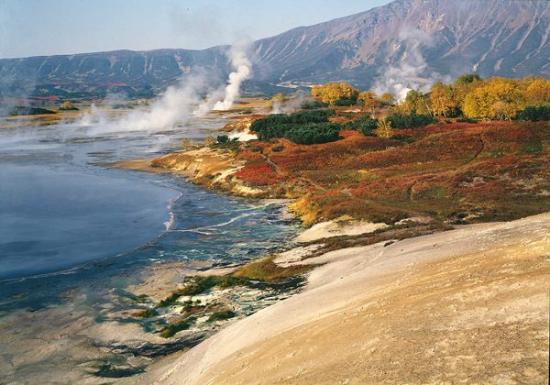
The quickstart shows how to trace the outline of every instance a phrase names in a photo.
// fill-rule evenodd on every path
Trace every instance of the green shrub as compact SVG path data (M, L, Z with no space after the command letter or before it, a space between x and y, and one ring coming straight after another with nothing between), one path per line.
M390 124L392 128L396 129L413 128L422 127L435 122L435 119L431 115L423 114L417 114L413 112L409 114L397 113L392 114L387 117L387 120Z
M291 114L274 114L258 120L252 123L251 130L257 133L261 133L267 130L271 127L275 127L279 125L290 124L318 123L327 122L329 117L334 114L333 110L324 109L320 110L303 111Z
M282 114L271 115L265 118L255 121L251 126L251 130L257 133L260 140L265 141L269 141L276 138L286 138L300 144L304 144L323 143L340 139L338 133L340 129L339 125L328 122L328 118L335 112L331 110L314 110L310 111L304 111L288 115Z
M517 118L520 120L535 121L550 121L550 105L544 105L542 106L529 106L527 107L519 113Z
M460 123L475 123L478 121L475 119L465 117L461 117L456 120L456 121Z
M238 152L240 148L240 143L237 138L231 139L226 135L218 135L216 139L216 142L211 145L211 147L228 150L236 152Z
M344 128L358 130L367 136L374 135L374 131L378 128L378 120L371 118L371 116L367 114L362 116L356 120L351 122L347 122L344 126Z
M391 139L396 140L400 142L407 143L409 144L415 142L416 139L415 138L411 136L399 135L394 135L396 136L392 136Z
M327 104L317 100L309 100L311 101L306 101L301 104L301 109L307 110L320 109L325 108L329 105Z
M351 99L340 99L335 102L336 107L337 106L351 106L356 104L356 101Z
M285 135L286 138L298 144L312 144L325 143L338 140L339 136L340 126L337 124L325 122L327 123L310 123L290 128Z

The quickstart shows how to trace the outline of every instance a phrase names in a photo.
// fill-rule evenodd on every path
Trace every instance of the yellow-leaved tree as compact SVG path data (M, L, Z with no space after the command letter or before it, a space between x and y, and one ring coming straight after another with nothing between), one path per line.
M431 112L429 109L428 102L426 97L421 91L412 90L407 93L405 100L400 103L399 108L404 112L408 114L412 113L419 114L430 114Z
M366 91L359 93L357 99L362 105L364 110L369 112L374 119L376 108L380 106L381 103L379 101L375 93L371 91Z
M462 109L465 115L470 118L493 119L504 119L508 120L514 118L519 111L525 106L524 97L518 86L517 82L510 79L498 78L493 78L483 82L483 84L475 88L466 95Z
M392 93L388 92L381 94L380 101L385 105L394 105L396 100L394 95Z
M358 91L349 84L344 82L335 82L322 85L313 86L311 91L311 95L315 98L325 103L333 105L339 100L351 100L355 101L358 95Z
M550 80L542 78L536 78L531 81L524 92L525 101L528 105L535 106L541 105L550 104Z
M451 85L446 85L440 82L436 82L432 87L430 95L430 99L431 107L433 114L437 116L448 117L452 117L457 115L460 108L460 104L455 95L454 89Z

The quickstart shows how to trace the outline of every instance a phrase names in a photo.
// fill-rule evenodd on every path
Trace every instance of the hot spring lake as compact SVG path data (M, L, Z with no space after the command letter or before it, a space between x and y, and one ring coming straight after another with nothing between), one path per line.
M283 246L296 234L297 224L282 217L282 206L275 203L234 198L202 189L172 176L111 169L104 165L120 160L155 156L177 148L183 137L200 140L225 124L223 118L216 117L191 122L189 127L161 133L137 132L107 132L92 134L88 129L70 124L0 130L0 313L16 309L37 309L64 301L68 293L84 293L89 303L100 299L102 291L125 287L146 266L159 261L183 261L201 259L223 264L262 256Z

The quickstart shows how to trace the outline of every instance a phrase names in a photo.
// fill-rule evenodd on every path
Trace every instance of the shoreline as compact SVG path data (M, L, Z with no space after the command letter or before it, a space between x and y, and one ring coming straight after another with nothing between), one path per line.
M387 339L389 331L369 314L376 310L382 319L395 324L395 333L409 333L409 338L422 346L426 345L416 328L410 329L405 317L388 317L393 304L422 319L434 332L438 345L452 340L460 346L454 354L483 353L485 346L471 347L459 331L471 323L489 335L502 343L502 349L493 343L488 352L496 357L485 357L487 366L482 373L477 366L467 366L469 373L491 380L493 362L500 362L508 354L505 339L509 337L509 326L522 319L527 320L523 337L536 338L538 349L544 350L544 343L547 308L543 285L533 286L532 279L542 284L550 275L549 267L543 268L544 254L550 251L550 238L544 235L550 231L550 214L543 214L510 222L469 225L451 231L411 238L388 245L384 242L368 246L335 250L305 261L309 264L322 264L310 273L305 290L230 325L187 352L176 354L180 357L157 362L144 375L124 380L124 384L249 384L261 373L265 383L280 383L285 378L292 378L292 383L302 384L317 383L321 384L338 383L346 378L355 378L357 383L379 383L381 371L376 373L369 379L350 362L348 369L338 373L330 372L331 362L352 359L353 353L386 368L394 361L380 361L388 348L397 362L415 345L406 344L405 353L399 353L399 345ZM418 379L430 383L434 370L431 366L414 359L397 372L403 377L412 365L420 365ZM373 325L364 342L367 349L352 343L365 326L365 316ZM513 359L514 365L529 361L531 352L526 346L528 339L521 339L523 348ZM529 365L534 380L544 375L544 360L539 358ZM512 318L499 319L502 306L515 306ZM444 298L409 302L408 298L428 298L441 290ZM479 288L467 295L469 285L463 286L461 279L471 280ZM437 333L438 324L449 316L455 321ZM450 301L460 308L463 315L447 308L444 301ZM428 307L434 313L425 315L411 305ZM484 298L482 287L487 287L490 293L481 308L478 302ZM452 296L443 283L447 280L454 286ZM342 322L350 324L344 330L339 326ZM292 371L300 367L309 368L304 371ZM482 309L487 306L492 310L488 314ZM309 353L299 346L310 346ZM532 245L527 249L520 246L526 243ZM441 276L433 275L432 270L439 271ZM455 372L448 367L448 376ZM347 339L349 345L338 343ZM521 299L526 296L532 304ZM316 355L318 363L310 360ZM454 275L457 268L461 270L460 274ZM350 328L355 321L361 323ZM431 283L435 278L439 284Z
M540 265L545 253L550 252L550 239L543 234L550 231L550 214L546 213L507 222L489 222L452 227L434 223L429 217L414 217L391 225L362 221L344 217L319 223L299 233L297 246L274 256L275 265L285 267L307 266L311 268L304 289L249 316L228 324L190 350L166 357L153 364L144 374L122 380L123 384L250 384L261 375L267 383L279 384L289 380L297 384L333 384L361 378L361 372L342 371L337 381L330 362L339 360L330 358L325 354L335 348L330 338L339 339L351 345L358 337L351 330L345 334L330 322L357 322L352 316L365 307L363 287L366 278L374 293L395 290L395 282L407 286L409 277L425 275L424 280L436 279L428 273L436 266L452 265L463 259L469 263L491 256L488 262L504 266L507 259L512 259L518 270L527 269L532 279L550 278L550 273L537 265L525 265L525 261L537 260ZM455 306L470 307L464 314L477 313L467 322L473 322L502 343L503 348L493 348L494 357L484 357L487 363L497 366L508 352L501 335L507 336L508 321L488 320L487 315L467 303L465 294L457 294L460 302ZM234 187L235 180L204 178L205 170L186 163L182 169L175 169L168 163L167 170L153 172L172 172L204 187L219 190L226 194L243 196ZM521 306L515 308L516 316L532 318L537 322L526 333L544 334L544 296L539 290L532 299L538 304L537 308ZM370 360L381 367L387 367L387 363L373 357L380 351L389 349L399 358L395 343L383 344L375 338L367 342ZM535 359L536 364L529 369L533 379L543 376L545 363ZM128 165L135 170L150 171L153 160L141 160ZM420 369L422 382L430 383L435 372L424 366ZM320 345L312 342L308 334L311 330L332 330L328 340L323 331L315 332ZM348 347L338 353L352 361L349 350L360 356L364 351ZM517 297L532 295L527 282L513 283L525 288ZM529 359L531 351L526 351L515 358L520 366ZM374 375L378 382L368 378L348 383L379 383L384 378ZM485 322L496 322L498 333L490 332ZM456 333L450 328L439 343L448 344L445 339ZM462 341L458 354L473 350ZM297 346L310 346L316 355L307 354ZM481 375L476 368L466 366L471 375ZM375 307L381 308L386 299L377 299ZM526 244L534 245L527 251L517 245ZM395 257L385 262L381 256L389 254ZM503 306L498 297L493 307ZM214 171L227 176L222 167ZM405 330L403 325L396 325L398 332ZM381 318L387 317L388 310L383 310ZM360 331L364 321L354 327ZM452 375L454 369L448 367L446 372ZM419 334L411 330L413 340ZM506 291L502 284L496 291ZM399 378L406 378L406 373L401 372ZM461 293L460 282L455 292ZM435 320L423 320L429 325ZM519 342L533 338L532 334ZM159 159L171 158L172 153ZM293 371L306 366L310 369ZM490 381L497 377L483 377ZM438 290L430 285L427 290ZM320 364L311 364L319 358ZM416 361L415 366L426 363ZM405 298L412 294L404 292ZM486 368L487 375L492 373Z

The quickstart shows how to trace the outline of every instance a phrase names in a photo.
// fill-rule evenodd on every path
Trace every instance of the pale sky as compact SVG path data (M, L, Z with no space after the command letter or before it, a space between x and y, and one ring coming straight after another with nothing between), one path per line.
M221 44L229 44L240 39L255 39L271 36L295 27L308 25L364 11L390 2L390 0L276 0L272 1L252 0L76 0L0 0L0 58L104 51L121 49L144 50L162 48L184 48L199 49Z

